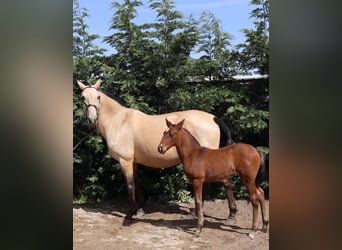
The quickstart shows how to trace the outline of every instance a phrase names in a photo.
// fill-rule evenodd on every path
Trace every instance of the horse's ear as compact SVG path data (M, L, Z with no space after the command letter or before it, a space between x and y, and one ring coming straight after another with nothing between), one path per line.
M100 80L99 78L96 83L93 85L91 86L94 88L99 89L102 82L101 78Z
M82 90L86 88L87 86L83 84L83 83L78 80L77 79L77 83L80 89Z
M181 129L185 120L184 118L182 121L177 124L177 126L180 130Z
M166 120L165 118L167 127L169 127L173 124L169 121L168 121L167 117Z

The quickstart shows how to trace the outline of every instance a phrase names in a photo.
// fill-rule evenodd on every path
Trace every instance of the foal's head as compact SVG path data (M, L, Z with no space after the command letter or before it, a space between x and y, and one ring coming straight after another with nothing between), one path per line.
M96 127L98 120L100 101L100 94L98 90L100 87L102 81L99 79L94 85L88 86L85 85L81 82L77 80L77 82L79 86L82 91L82 95L81 99L83 103L83 107L86 114L86 119L89 124L92 128Z
M185 119L184 119L180 122L177 124L173 124L169 121L166 118L167 129L164 131L163 136L160 143L158 147L158 152L162 154L166 153L167 150L173 146L177 144L177 142L179 139L179 131L181 130Z

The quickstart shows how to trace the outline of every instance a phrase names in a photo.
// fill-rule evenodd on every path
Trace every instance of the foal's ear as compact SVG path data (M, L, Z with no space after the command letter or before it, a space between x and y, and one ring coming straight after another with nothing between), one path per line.
M181 129L185 120L184 118L182 121L177 124L178 129Z
M167 117L166 120L165 118L167 127L169 127L173 124L169 121L168 121Z
M99 89L102 82L101 78L100 80L99 78L96 83L93 85L91 86L94 88Z
M77 79L77 83L80 89L82 90L86 88L87 86L83 84L83 83L78 80Z

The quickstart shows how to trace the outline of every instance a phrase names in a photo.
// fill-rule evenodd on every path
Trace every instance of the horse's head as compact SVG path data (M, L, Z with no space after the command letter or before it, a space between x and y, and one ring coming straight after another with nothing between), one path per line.
M77 80L77 82L79 86L82 91L82 95L81 99L83 103L84 110L86 114L86 119L89 124L92 128L95 128L97 124L98 120L99 111L100 105L100 94L98 91L102 81L99 79L94 85L88 86L85 85L81 82Z
M158 152L162 154L166 153L167 150L173 146L175 146L177 143L179 139L179 138L178 134L182 127L185 119L184 119L180 122L177 124L173 124L169 121L166 118L166 121L167 129L164 131L163 136L160 143L159 144L158 148Z

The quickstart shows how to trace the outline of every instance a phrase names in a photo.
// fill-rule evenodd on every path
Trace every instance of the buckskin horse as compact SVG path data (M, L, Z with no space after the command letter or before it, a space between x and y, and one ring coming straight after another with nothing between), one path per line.
M115 97L111 97L100 89L101 78L95 84L88 86L77 80L78 86L82 91L81 96L87 121L92 128L96 128L106 141L110 155L119 162L123 174L126 180L130 203L130 208L125 218L131 220L133 215L137 214L138 205L136 201L143 203L141 191L137 179L137 164L155 168L165 168L175 166L180 162L176 150L169 150L169 152L163 155L159 154L156 150L159 140L159 136L165 129L165 117L175 122L185 118L187 119L186 128L191 132L202 145L211 148L216 148L231 144L231 138L229 130L225 123L213 115L202 111L194 110L183 111L159 115L148 115L138 110L126 107L119 103ZM229 216L234 224L235 221L236 205L232 190L231 184L229 181L225 183L230 212Z
M199 236L204 223L202 203L202 188L204 182L225 182L231 178L237 172L243 183L247 188L253 208L253 213L252 230L256 232L257 228L258 206L261 206L263 225L262 231L267 232L268 222L268 218L266 214L266 206L263 189L257 183L260 179L265 167L263 160L263 154L251 145L242 143L233 144L219 149L211 149L201 146L198 140L192 135L188 129L183 128L184 119L177 124L173 124L166 119L167 128L164 132L161 140L157 149L159 153L164 154L175 146L181 162L183 163L185 174L192 183L195 197L195 206L198 219L198 224L194 235Z

